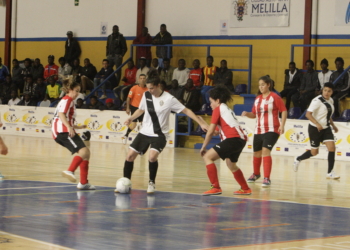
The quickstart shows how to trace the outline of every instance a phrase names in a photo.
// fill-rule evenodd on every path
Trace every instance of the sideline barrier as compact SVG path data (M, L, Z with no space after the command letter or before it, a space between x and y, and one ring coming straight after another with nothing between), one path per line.
M279 155L295 157L300 155L311 148L308 133L308 129L309 121L305 120L291 119L287 119L284 134L280 136L271 153L273 155ZM336 160L350 160L350 122L334 122L340 131L334 134L335 135L336 151ZM248 141L243 151L247 153L253 153L253 143L254 131L256 123L255 119L250 119L246 117L237 116L238 119L244 131L248 137ZM327 159L328 155L328 151L324 145L320 145L319 154L312 158L323 159Z
M1 121L4 125L0 129L1 130L0 134L40 137L47 138L52 138L51 125L55 110L54 108L15 106L0 105ZM77 113L76 122L77 125L81 125L85 124L88 128L75 131L79 134L87 130L91 131L91 137L90 141L98 141L118 143L122 143L121 137L126 133L127 127L123 122L129 117L125 111L103 111L95 110L79 109ZM169 130L170 132L167 141L167 147L174 147L175 141L175 114L170 114L169 121ZM138 134L138 127L136 127L134 131L130 133L129 137L133 139Z

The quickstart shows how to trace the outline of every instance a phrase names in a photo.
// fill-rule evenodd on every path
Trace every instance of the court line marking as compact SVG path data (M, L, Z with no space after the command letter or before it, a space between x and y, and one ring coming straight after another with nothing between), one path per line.
M45 245L55 247L61 249L70 250L74 250L71 248L69 248L54 244L45 242L43 241L33 239L17 235L0 231L0 235L3 234L3 235L7 235L15 237L22 239L28 240L34 242L40 243Z
M194 250L212 250L223 249L234 248L243 247L258 246L269 245L285 243L289 243L305 241L312 240L319 240L328 239L345 237L349 237L350 235L344 235L340 236L334 236L315 238L305 239L293 240L283 241L267 243L262 243L246 245L227 246L216 247L210 248L203 248L191 249Z
M66 192L58 192L42 193L35 193L19 194L12 194L0 195L0 197L11 196L17 196L34 195L51 194L65 194L69 193L86 192L91 192L92 190L88 191L84 191L80 190L77 189L76 191ZM94 193L95 192L99 192L110 191L114 189L109 189L107 190L93 190Z
M48 186L34 187L30 187L14 188L0 188L0 191L5 190L9 190L24 189L36 189L47 188L56 187L54 188L59 187L66 187L75 186L74 184L72 185L68 185L52 186Z
M229 196L222 195L220 196L215 196L219 198L223 197L226 198L230 198L239 200L244 201L263 202L263 201L272 202L290 203L303 205L314 206L318 206L334 208L341 208L350 209L350 207L336 206L316 204L302 203L294 201L286 201L271 199L267 200L255 198L240 198ZM157 190L157 192L168 193L172 193L189 194L191 195L204 196L201 194L184 192L180 191L163 191ZM28 180L6 180L6 179L3 181L18 181L37 182L55 183L59 183L66 184L68 183L60 182L38 181ZM113 188L115 187L103 186L97 186L96 187L109 188ZM143 189L135 189L133 190L143 191ZM3 196L9 196L7 195L0 195L0 197ZM43 193L46 194L54 194L52 193ZM93 190L96 191L102 191L100 190ZM69 193L75 193L73 192L66 192ZM70 185L74 187L74 184ZM109 191L107 190L101 190L104 191Z
M245 227L231 228L219 229L224 231L235 230L250 229L259 228L263 228L270 227L283 226L292 225L288 223L285 223L281 224L277 224L265 225L257 226Z

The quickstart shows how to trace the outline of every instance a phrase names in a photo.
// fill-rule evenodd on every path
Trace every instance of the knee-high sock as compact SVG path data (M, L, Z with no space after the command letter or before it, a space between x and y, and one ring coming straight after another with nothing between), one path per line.
M129 133L133 130L128 127L128 129L125 135L127 138L129 134Z
M125 178L131 179L132 172L133 170L134 162L125 161L124 165L124 169L123 171L124 173L123 172Z
M83 159L79 156L75 156L72 160L72 161L68 169L68 171L70 171L74 173L78 167L83 161Z
M84 185L84 184L88 183L88 181L87 176L88 178L89 161L84 160L80 165L80 183Z
M213 187L218 188L220 188L220 186L217 174L217 169L215 163L211 163L211 164L206 165L207 170L207 174L211 183Z
M297 160L300 161L308 159L311 157L312 157L311 150L306 151L304 154L300 155L302 156L297 157Z
M249 186L248 186L243 174L243 171L242 173L241 169L236 170L238 171L232 172L234 176L234 177L239 184L243 190L245 190L249 189Z
M156 175L157 175L158 165L158 161L154 161L156 162L149 162L149 181L153 181L151 182L155 183Z
M332 172L334 166L335 158L335 152L329 152L328 155L328 173Z
M254 175L260 175L260 168L262 160L262 157L258 158L259 157L253 157L253 161Z
M263 158L264 177L265 178L269 178L270 180L270 176L272 167L272 160L271 156L266 156L261 158Z

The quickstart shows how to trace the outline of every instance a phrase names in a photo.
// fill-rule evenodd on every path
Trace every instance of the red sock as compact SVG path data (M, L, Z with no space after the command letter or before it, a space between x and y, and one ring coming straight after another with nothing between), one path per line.
M220 188L220 187L217 174L217 169L215 164L213 162L212 164L206 165L207 170L207 174L212 185L216 188Z
M79 156L75 156L72 161L68 169L68 171L70 171L74 173L80 164L82 163L83 159Z
M270 176L272 167L272 160L271 156L266 156L264 157L263 158L263 162L264 174L264 178L269 178L270 180Z
M87 177L88 175L88 169L89 161L84 160L80 165L80 183L84 185L84 184L88 183Z
M253 161L254 175L260 175L260 169L262 158L253 157Z
M232 172L234 176L234 177L239 184L243 190L245 190L249 189L249 186L248 186L243 174L243 173L240 169L236 170L238 171Z

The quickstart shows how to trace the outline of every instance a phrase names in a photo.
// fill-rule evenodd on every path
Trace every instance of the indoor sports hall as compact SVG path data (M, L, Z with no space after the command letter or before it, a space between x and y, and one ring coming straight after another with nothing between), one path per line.
M233 195L240 187L224 160L215 160L222 195L202 195L211 185L200 150L206 135L194 121L182 114L170 113L167 142L158 158L159 163L155 193L147 193L149 184L149 150L134 161L131 193L115 193L117 180L124 175L123 169L131 144L142 129L142 124L138 122L124 140L128 127L123 123L130 117L123 95L114 91L111 79L120 77L120 87L126 82L130 61L135 63L135 71L144 69L142 52L147 51L145 61L165 83L165 91L171 93L173 79L165 75L171 68L181 70L180 59L184 59L187 71L209 67L208 57L212 56L217 72L229 72L232 100L226 104L234 113L248 140L237 162L246 180L253 174L254 142L256 120L241 115L244 111L251 112L259 89L259 77L268 75L274 82L274 91L279 94L291 83L290 62L294 62L302 77L312 71L320 76L328 70L321 67L321 61L327 58L329 74L338 73L332 82L335 87L342 81L349 86L350 50L349 38L350 4L347 0L328 1L306 0L190 0L101 0L97 1L75 0L48 1L42 0L0 0L0 16L3 21L0 27L0 135L9 153L0 156L0 250L35 249L130 249L183 250L216 249L293 250L350 249L350 197L348 193L350 179L347 175L350 167L350 92L346 88L338 103L339 116L335 117L333 129L335 150L334 175L339 178L328 178L329 153L324 143L319 146L319 154L299 163L299 168L295 169L295 158L313 148L308 132L309 123L307 110L297 105L298 99L291 99L283 132L271 151L272 166L270 187L262 187L263 177L249 184L251 195ZM61 98L51 98L49 86L60 86L61 74L52 73L53 65L71 69L69 76L83 85L85 80L81 80L87 57L97 70L91 82L92 86L82 90L82 107L76 104L75 125L84 128L75 130L91 153L88 170L88 182L96 189L82 190L60 174L72 163L72 154L53 140L52 126ZM213 111L200 92L205 84L198 87L198 102L201 106L193 112L210 125ZM95 82L105 59L117 56L121 61L115 61L110 78ZM28 95L27 86L44 86L44 99L26 99L35 97L35 90ZM68 51L74 41L79 44L80 52L72 60ZM145 27L149 28L150 43L137 42ZM42 64L43 83L39 84L32 71ZM155 36L162 38L168 33L172 38L172 43L159 43ZM221 141L219 136L214 136L206 149L212 148ZM116 26L119 30L118 41L108 40ZM305 101L311 102L322 90L314 89L315 94ZM179 88L187 91L188 82L182 86L178 78ZM314 70L307 68L308 60L314 62ZM195 58L200 61L200 66L193 66ZM78 168L75 174L78 181L81 175ZM343 61L343 69L338 65L340 57ZM28 78L33 78L34 84L28 85ZM4 153L4 146L0 142L0 153ZM119 49L124 38L126 47ZM67 64L59 64L62 56ZM165 23L166 33L160 31ZM224 59L228 68L221 66ZM34 63L29 71L28 62ZM47 100L49 105L41 106ZM285 104L288 98L282 97Z

